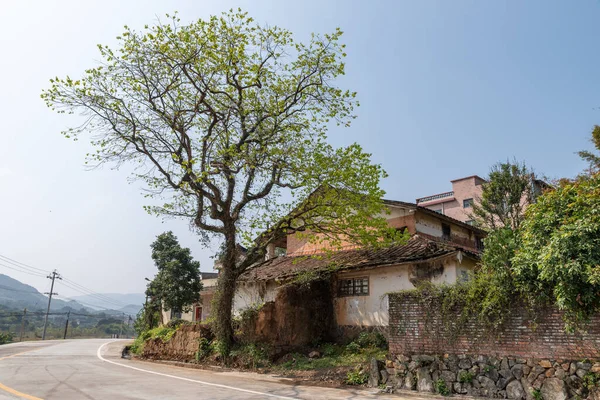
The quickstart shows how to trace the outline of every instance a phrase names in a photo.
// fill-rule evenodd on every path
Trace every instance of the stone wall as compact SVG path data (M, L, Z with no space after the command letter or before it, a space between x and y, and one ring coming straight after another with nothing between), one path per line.
M550 309L538 316L534 322L524 309L511 310L507 322L502 330L490 333L477 324L475 320L469 321L457 332L449 332L445 327L436 304L423 305L417 297L405 294L389 294L389 333L390 351L395 354L472 354L490 356L559 360L600 359L600 316L595 316L584 332L570 334L565 332L562 314L556 310ZM446 320L452 320L452 316L445 316ZM456 320L461 311L456 310Z
M524 309L510 310L509 318L503 328L493 332L486 330L474 319L459 327L446 324L457 321L461 310L455 310L456 315L440 315L440 305L429 303L425 305L416 295L404 294L389 294L389 310L390 314L389 335L390 356L381 377L391 388L400 388L424 391L435 391L436 382L447 388L449 393L454 393L499 398L538 400L553 400L580 399L592 395L600 398L593 389L591 395L585 382L600 382L600 362L590 361L600 359L600 319L597 315L587 327L586 332L566 333L561 313L553 308L539 314L534 323Z
M414 390L425 392L437 392L447 395L452 393L497 398L538 400L540 395L543 400L553 400L580 399L590 396L590 391L585 382L600 372L600 364L586 361L560 361L524 359L505 357L450 355L443 356L419 355L408 356L400 355L389 358L386 362L386 368L381 370L379 384L385 384L390 392L395 389Z

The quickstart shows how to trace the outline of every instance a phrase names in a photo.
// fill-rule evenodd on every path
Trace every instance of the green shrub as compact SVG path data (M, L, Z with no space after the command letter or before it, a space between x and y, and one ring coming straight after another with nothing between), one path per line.
M211 342L207 339L203 337L202 336L199 340L198 350L197 350L195 358L196 358L196 361L200 361L200 360L205 358L211 354L212 353Z
M443 396L447 396L450 395L450 390L447 386L445 381L442 379L437 379L434 384L434 388L436 392Z
M346 378L346 384L351 385L363 385L367 383L368 379L368 374L364 371L361 369L357 368L352 370L348 371Z
M172 319L164 325L168 328L175 329L179 328L182 325L189 323L189 322L182 319Z
M388 345L386 337L380 332L362 332L356 340L356 343L362 348L379 348L384 350L388 350Z
M357 354L361 351L361 347L358 343L354 342L350 342L346 347L346 351L352 354Z
M596 374L591 372L589 372L584 375L582 379L583 381L583 386L589 390L590 390L599 385L600 381L600 377Z
M474 377L474 376L471 372L461 371L459 374L459 382L462 383L470 383L473 381Z
M326 343L321 346L321 351L324 357L329 357L338 355L342 352L341 351L340 347L330 343Z
M0 331L0 345L9 343L13 341L13 335L11 332L1 333Z
M250 367L254 369L258 367L262 367L270 364L268 357L268 353L266 345L251 343L237 346L231 351L230 355L246 367Z

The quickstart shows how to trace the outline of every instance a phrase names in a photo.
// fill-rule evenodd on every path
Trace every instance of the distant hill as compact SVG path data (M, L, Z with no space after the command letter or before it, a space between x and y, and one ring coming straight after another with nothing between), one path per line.
M40 292L32 286L23 283L6 275L0 274L0 304L10 308L19 309L27 308L32 311L35 310L45 310L47 306L48 297ZM86 309L83 305L75 301L66 301L53 298L51 305L51 310L56 311L62 310L66 308L76 310Z
M117 293L101 293L97 295L92 295L72 296L71 298L77 301L79 301L94 309L99 310L109 308L135 315L142 308L145 301L145 294L141 293L131 293L127 294ZM104 302L102 298L109 298Z

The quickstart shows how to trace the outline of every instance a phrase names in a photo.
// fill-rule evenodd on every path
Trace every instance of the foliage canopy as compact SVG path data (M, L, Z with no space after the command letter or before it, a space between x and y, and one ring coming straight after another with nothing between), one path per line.
M154 301L160 300L164 309L179 312L186 312L190 310L190 306L199 301L202 284L200 274L200 265L198 261L194 261L190 253L190 249L181 247L175 235L170 231L158 236L151 246L152 250L152 258L159 271L149 285L150 292L154 297ZM153 312L150 308L145 312Z
M81 78L53 78L42 96L49 108L61 113L81 113L86 118L83 124L65 131L63 135L77 139L82 133L91 132L96 152L87 156L93 165L127 163L136 166L135 176L143 181L153 202L146 210L161 216L186 218L205 240L215 234L225 243L218 286L217 307L219 316L217 330L221 342L229 345L232 339L231 312L235 282L244 270L264 257L267 246L286 234L303 231L310 240L330 239L332 245L341 244L339 237L364 245L385 245L397 239L382 216L385 212L379 180L387 175L380 166L371 163L370 157L357 143L338 149L327 143L326 132L332 125L348 126L355 117L356 93L336 86L334 81L345 73L345 46L340 42L342 31L312 36L307 43L296 42L290 31L274 26L261 26L241 10L232 10L221 15L183 25L177 15L167 16L168 23L147 27L141 32L125 26L116 50L99 44L101 64L86 70ZM244 261L238 262L237 245L241 240L248 248ZM260 233L260 240L253 240Z

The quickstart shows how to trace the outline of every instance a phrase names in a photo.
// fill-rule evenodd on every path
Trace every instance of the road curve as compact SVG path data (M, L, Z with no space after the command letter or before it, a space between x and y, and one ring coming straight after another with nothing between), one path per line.
M63 400L78 399L223 399L231 400L244 399L309 399L313 400L338 399L399 399L397 395L384 396L376 394L372 391L340 389L294 385L288 380L258 374L230 372L217 372L185 368L139 361L124 360L119 357L124 342L106 339L74 340L18 343L0 346L0 399ZM424 399L419 396L410 396L411 400Z

